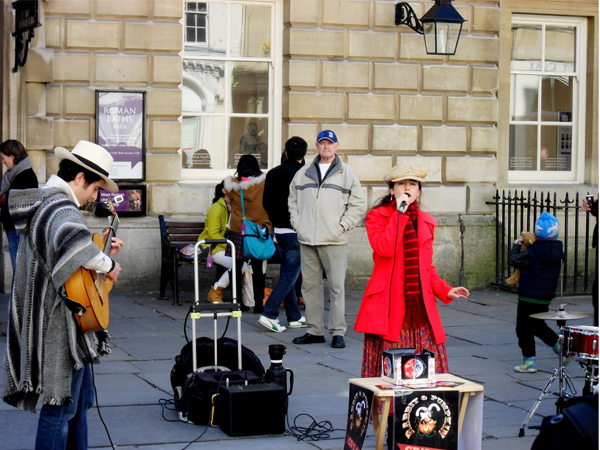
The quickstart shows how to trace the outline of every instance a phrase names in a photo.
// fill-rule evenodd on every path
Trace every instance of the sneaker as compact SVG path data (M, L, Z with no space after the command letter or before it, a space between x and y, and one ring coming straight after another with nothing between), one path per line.
M301 297L299 297L297 303L298 306L303 306L305 307L306 305L304 299Z
M295 321L288 322L288 327L291 328L299 328L306 327L306 320L304 316L301 317L301 318Z
M258 322L259 323L271 331L280 333L281 332L285 332L287 328L279 324L279 320L277 319L271 319L263 315L260 315Z
M514 367L515 372L526 373L533 373L537 372L536 360L534 356L530 358L524 358L523 363L520 365Z

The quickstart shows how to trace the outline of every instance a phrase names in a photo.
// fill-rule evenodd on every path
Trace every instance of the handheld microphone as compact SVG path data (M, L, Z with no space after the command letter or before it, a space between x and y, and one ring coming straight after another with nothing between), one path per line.
M406 209L408 205L407 205L406 201L402 201L398 209L399 213L402 214ZM410 198L410 194L406 193L403 195L405 195L409 198Z

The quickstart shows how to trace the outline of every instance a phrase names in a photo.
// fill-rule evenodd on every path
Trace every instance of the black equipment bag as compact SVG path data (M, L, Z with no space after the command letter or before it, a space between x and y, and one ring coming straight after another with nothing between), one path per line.
M539 434L532 444L531 450L556 450L560 449L597 450L599 442L598 435L598 395L593 396L575 397L562 403L563 410L561 415L547 416L543 418Z
M229 370L238 366L238 342L228 337L217 338L217 355L218 368L214 363L214 340L208 337L198 337L196 341L197 360L198 370L193 378L194 371L192 357L192 340L182 347L180 354L175 357L175 364L171 371L171 383L174 393L175 408L196 425L205 425L211 423L213 408L213 398L221 384L253 384L262 382L264 374L264 368L260 360L251 349L242 345L242 365L241 370ZM211 424L217 425L216 420Z
M175 363L171 371L170 378L173 390L178 386L183 386L194 371L192 357L192 340L183 346L179 355L175 356ZM222 366L228 370L237 368L238 362L238 344L236 340L226 337L222 337L217 340L217 345L218 365ZM214 339L204 336L196 339L196 345L198 369L214 366ZM242 365L241 369L249 371L262 378L264 376L265 370L260 360L251 349L242 345Z

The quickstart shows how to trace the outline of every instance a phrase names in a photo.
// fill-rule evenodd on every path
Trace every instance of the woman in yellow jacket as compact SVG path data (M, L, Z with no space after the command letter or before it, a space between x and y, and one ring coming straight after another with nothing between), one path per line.
M224 183L223 181L215 186L215 195L212 206L208 210L205 224L205 228L198 238L199 241L205 239L224 239L228 223L231 208L227 196L227 192L224 188ZM227 269L216 283L210 289L208 296L208 301L212 303L222 303L222 290L229 285L230 279L229 273L232 265L231 256L225 256L226 244L219 244L214 247L211 253L214 262L222 266Z

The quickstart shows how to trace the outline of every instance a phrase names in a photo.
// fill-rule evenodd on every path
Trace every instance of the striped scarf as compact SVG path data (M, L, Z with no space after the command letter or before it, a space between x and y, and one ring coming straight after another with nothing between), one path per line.
M406 213L410 216L404 231L403 240L404 260L405 282L404 288L405 296L405 312L404 328L413 329L422 327L427 321L419 277L419 253L416 229L418 209L418 202L416 199L408 208Z

